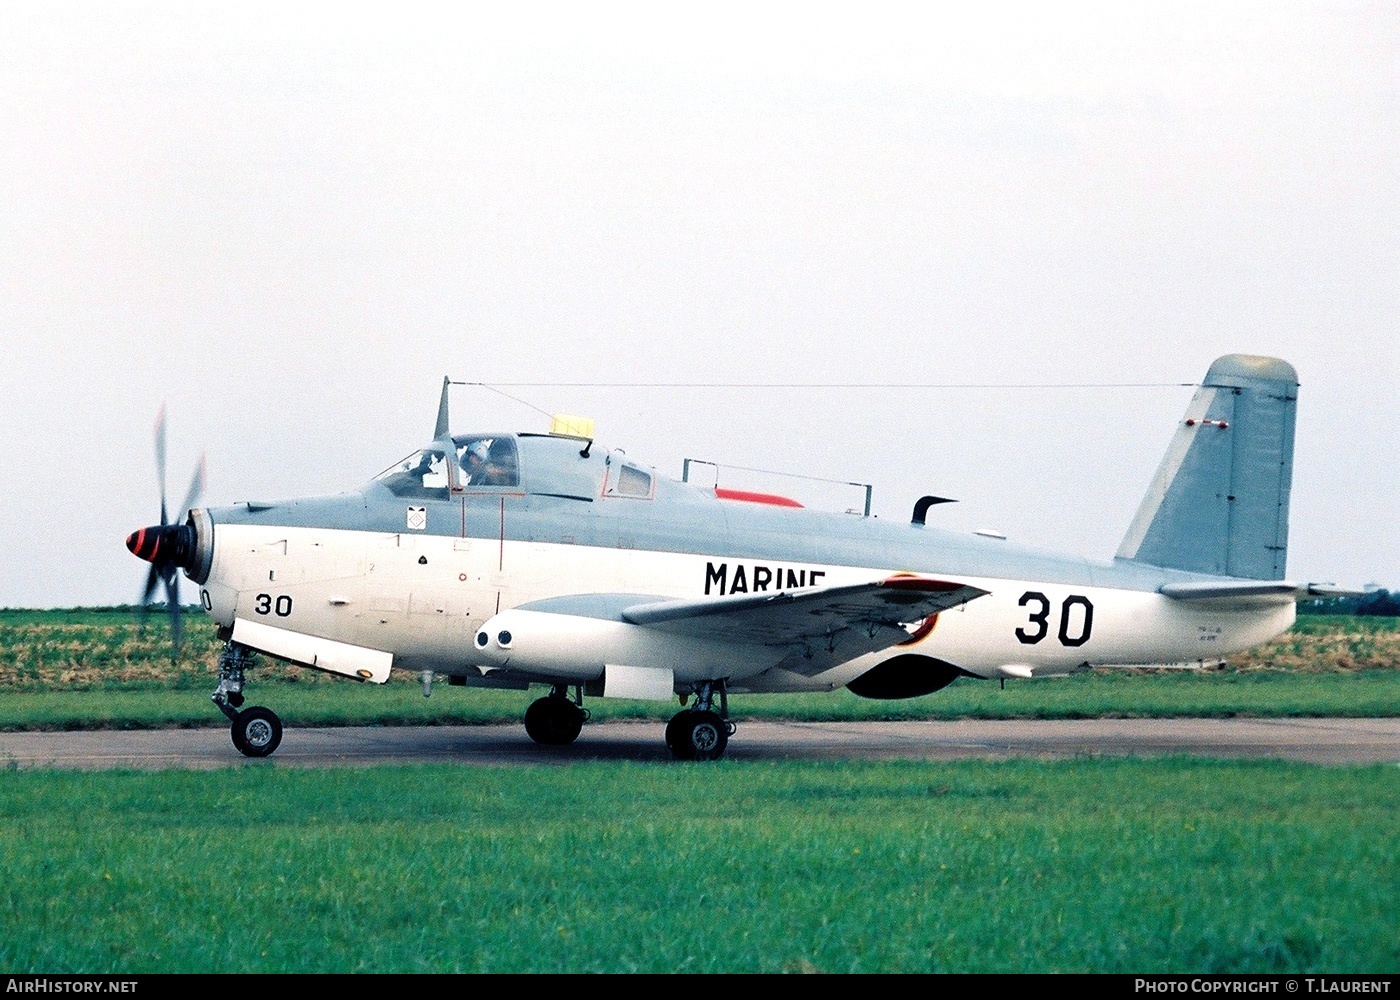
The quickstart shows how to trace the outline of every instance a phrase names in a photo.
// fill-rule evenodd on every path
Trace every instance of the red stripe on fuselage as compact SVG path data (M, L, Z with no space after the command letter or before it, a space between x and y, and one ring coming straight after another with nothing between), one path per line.
M717 498L795 508L800 508L804 505L792 499L778 495L716 487L715 494Z

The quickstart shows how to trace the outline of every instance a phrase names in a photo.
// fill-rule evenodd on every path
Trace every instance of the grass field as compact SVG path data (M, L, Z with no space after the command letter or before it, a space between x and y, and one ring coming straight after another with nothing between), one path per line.
M928 697L890 702L869 701L844 692L816 695L734 696L730 708L736 718L877 719L976 718L1078 718L1100 716L1392 716L1400 713L1400 619L1308 616L1277 640L1232 659L1227 669L1202 671L1110 671L1008 684L963 680ZM172 664L165 620L154 615L143 632L130 612L72 611L0 611L0 730L225 725L223 717L209 703L219 646L206 618L192 616L182 658ZM423 699L416 678L399 673L382 688L262 659L250 675L249 702L270 705L291 725L468 724L518 722L528 701L540 693L453 689L440 682L432 699ZM668 718L675 710L671 704L594 699L588 701L595 718Z
M995 682L960 680L944 690L921 698L896 701L870 701L845 691L804 695L734 695L729 704L734 719L881 720L981 718L1200 717L1379 717L1400 715L1400 671L1373 670L1364 672L1302 675L1281 672L1219 673L1108 673L1012 682L1003 691ZM417 684L363 685L348 680L329 683L258 682L255 675L248 702L270 706L291 726L396 725L457 725L519 723L530 700L546 691L510 692L437 687L431 699L424 699ZM213 681L195 688L132 688L0 692L0 731L226 726L226 720L208 700ZM676 710L676 704L591 698L586 702L595 722L613 719L668 719Z
M1400 940L1394 933L1400 877L1392 827L1400 805L1400 771L1394 767L1325 768L1264 762L1099 760L1049 763L605 765L495 769L434 766L340 770L245 768L218 774L12 772L3 776L4 823L0 827L0 966L13 972L818 971L1394 972L1400 965Z
M1400 863L1393 848L1400 768L1174 759L923 763L613 764L501 768L433 765L344 769L282 769L274 760L217 773L13 770L0 774L0 967L16 972L930 972L1394 972L1400 968ZM849 694L733 697L736 718L1069 718L1109 715L1400 715L1400 624L1394 619L1302 619L1294 631L1217 671L1109 672L1000 685L965 680L926 698L877 703ZM161 622L138 634L128 613L0 611L0 726L7 729L224 725L209 699L218 644L194 622L184 659L172 665ZM290 725L518 722L532 693L447 689L425 701L413 677L376 688L265 662L252 673L251 700L273 706ZM669 716L673 705L590 699L595 718Z

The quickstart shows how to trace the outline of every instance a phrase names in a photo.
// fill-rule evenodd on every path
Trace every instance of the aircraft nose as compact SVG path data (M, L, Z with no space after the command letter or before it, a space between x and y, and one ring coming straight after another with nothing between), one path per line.
M133 532L126 538L126 546L135 556L161 568L176 567L191 572L197 564L199 555L199 546L197 530L193 524L166 524L146 527Z

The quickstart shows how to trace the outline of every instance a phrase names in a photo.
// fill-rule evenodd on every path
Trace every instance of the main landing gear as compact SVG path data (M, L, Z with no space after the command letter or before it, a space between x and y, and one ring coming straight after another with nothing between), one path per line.
M701 761L717 760L723 755L729 738L735 731L735 725L727 719L727 698L723 681L701 683L696 688L697 701L693 708L685 708L671 719L665 730L665 740L674 757L680 760ZM719 711L713 711L713 697L718 693Z
M694 686L695 704L677 713L668 723L665 730L666 745L676 759L690 761L715 761L722 756L736 727L728 718L726 692L723 680L703 682ZM575 685L571 698L568 685L557 684L549 695L535 700L527 708L524 719L527 734L538 744L549 746L565 746L576 740L590 714L582 705L582 688ZM681 699L683 707L691 695L685 693Z
M231 736L234 747L246 756L257 758L269 756L277 749L283 734L282 723L276 714L269 709L257 706L239 710L244 703L243 688L245 670L252 664L253 650L230 640L222 651L219 662L219 684L210 698L231 721Z
M561 746L571 744L579 735L583 725L589 718L589 712L582 707L582 689L576 686L573 700L569 698L566 685L555 685L550 695L534 700L526 710L524 721L527 734L537 743L550 746Z

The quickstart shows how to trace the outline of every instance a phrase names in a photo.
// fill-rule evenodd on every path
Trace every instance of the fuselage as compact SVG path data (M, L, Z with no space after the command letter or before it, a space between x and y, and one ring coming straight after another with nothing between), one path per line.
M518 437L512 485L484 485L416 477L409 490L391 476L339 497L207 509L194 512L208 556L201 570L201 602L222 626L232 628L238 619L391 654L394 668L436 671L488 684L510 679L477 650L473 638L484 623L506 609L579 595L635 595L637 599L691 599L862 583L904 572L971 584L987 594L927 621L909 623L909 641L808 674L783 667L786 650L734 648L728 682L733 691L824 690L845 685L885 660L918 653L982 677L1023 677L1066 673L1088 667L1211 661L1266 640L1291 625L1295 606L1290 602L1199 606L1158 594L1163 583L1214 579L1123 559L1098 562L1025 548L1011 542L888 520L717 498L714 490L668 479L600 448L583 453L577 440L540 435ZM687 662L674 664L676 682L687 680Z

